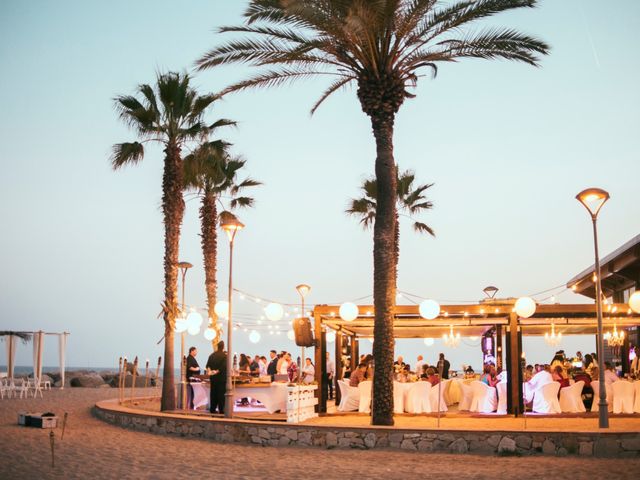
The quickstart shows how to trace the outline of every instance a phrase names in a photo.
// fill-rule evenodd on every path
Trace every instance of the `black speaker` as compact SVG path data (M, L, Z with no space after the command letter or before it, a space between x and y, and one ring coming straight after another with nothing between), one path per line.
M313 335L311 329L311 325L309 317L302 317L294 319L293 324L293 328L295 336L295 342L297 346L305 347L309 347L314 346L314 340Z

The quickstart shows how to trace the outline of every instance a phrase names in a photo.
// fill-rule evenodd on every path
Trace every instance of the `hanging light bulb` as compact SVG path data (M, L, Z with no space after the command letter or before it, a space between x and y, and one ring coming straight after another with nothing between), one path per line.
M557 346L561 343L562 339L562 334L558 332L557 334L555 330L555 325L553 322L551 325L551 329L550 333L548 332L545 333L545 341L548 345L553 346Z
M341 318L346 321L352 321L358 317L359 312L358 307L354 304L350 302L345 302L340 306L339 313Z
M443 334L443 341L445 345L446 346L452 348L457 348L461 340L461 337L459 332L455 334L454 333L453 329L453 325L450 325L450 331L448 335L447 333Z
M616 323L612 332L606 332L603 338L606 340L609 347L619 347L623 345L624 341L625 335L623 330L618 331Z
M272 321L278 321L282 318L284 314L284 310L281 304L275 303L270 303L265 307L264 311L267 318Z

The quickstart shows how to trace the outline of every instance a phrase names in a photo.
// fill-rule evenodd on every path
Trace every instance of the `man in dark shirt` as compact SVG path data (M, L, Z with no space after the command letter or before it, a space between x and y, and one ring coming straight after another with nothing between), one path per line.
M271 375L272 382L274 380L274 376L278 373L277 370L278 356L276 351L271 349L270 354L270 362L268 365L267 370L267 374Z
M210 413L216 413L217 409L219 414L224 414L226 386L227 360L227 356L224 351L224 341L218 342L216 351L209 356L206 366L211 372L210 379L210 405L209 407ZM232 404L227 408L233 408Z
M442 378L444 379L448 379L449 377L450 363L449 361L445 359L445 355L442 353L439 354L439 359L438 364L437 366L439 371L442 371Z
M199 365L196 359L197 352L197 348L192 346L189 350L189 354L186 361L186 381L190 382L194 376L199 374L200 370ZM194 409L193 399L194 395L192 386L188 384L188 404L190 409Z

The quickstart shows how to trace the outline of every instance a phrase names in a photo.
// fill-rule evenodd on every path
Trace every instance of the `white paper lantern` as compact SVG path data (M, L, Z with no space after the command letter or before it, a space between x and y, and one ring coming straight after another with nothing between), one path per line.
M419 312L422 317L429 320L432 320L438 317L440 313L440 307L439 303L434 300L428 299L420 303L419 308Z
M522 318L529 318L535 313L536 309L536 304L534 300L528 297L521 297L516 301L515 306L515 312Z
M341 305L339 310L339 314L342 319L346 321L352 321L358 317L359 312L358 307L354 304L350 302L346 302Z
M332 343L335 341L336 337L335 331L331 330L329 331L328 331L326 335L326 339L327 343Z
M284 316L284 310L281 304L275 303L270 303L265 307L264 311L267 318L272 321L279 321Z
M217 302L216 303L214 308L215 314L222 318L227 318L228 316L229 303L227 301L221 300Z
M424 339L424 344L427 346L433 346L434 344L434 339L429 337L425 338Z
M259 332L255 330L252 330L249 335L249 340L253 343L258 343L260 340L261 336Z
M630 296L629 301L628 303L630 308L636 313L640 313L640 291L636 291Z
M177 320L176 318L175 328L175 332L180 333L181 333L187 330L188 326L186 322L182 319L178 318Z
M293 330L289 330L287 333L287 335L288 339L293 341L295 338L295 332Z
M200 329L200 327L198 326L190 325L187 330L190 335L196 335L199 333Z
M204 333L204 338L209 341L211 341L216 338L216 330L212 328L207 328Z
M199 329L203 322L203 318L201 314L197 311L193 311L188 314L186 321L187 326L190 327L197 327L199 331Z

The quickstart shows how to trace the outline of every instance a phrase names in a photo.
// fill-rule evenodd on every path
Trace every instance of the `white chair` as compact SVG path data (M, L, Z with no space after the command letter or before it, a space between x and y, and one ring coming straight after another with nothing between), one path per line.
M555 414L562 413L558 399L558 392L560 388L560 382L554 382L545 384L535 390L533 401L533 412L549 414Z
M582 392L585 381L577 381L569 387L561 388L559 402L561 411L564 413L576 413L587 412L582 399Z
M491 413L497 410L497 393L495 387L491 387L480 381L474 381L470 384L473 394L469 410L472 412Z
M407 385L396 381L394 381L393 384L394 411L394 413L399 414L404 413L404 407L405 389L404 385Z
M372 381L363 381L358 384L359 396L359 404L358 411L361 413L370 413L371 409L372 389Z
M5 378L1 377L3 378L0 378L0 399L4 399L5 394L7 394L8 398L9 398L10 391L6 382Z
M440 411L443 412L449 411L445 399L445 393L451 380L447 379L448 380L443 380L438 384L432 387L429 393L429 395L431 406L431 412L438 412L438 394L440 391Z
M458 407L459 411L469 411L471 404L473 396L473 390L470 384L467 384L462 381L457 382L459 388L461 392Z
M406 394L404 408L406 412L415 414L424 413L431 413L430 392L432 389L431 383L424 381L418 381L411 385Z
M594 393L593 396L593 401L591 409L592 412L599 412L599 381L592 381L591 384ZM613 412L613 399L612 390L610 385L605 385L606 395L606 400L608 405L607 409L609 412Z
M36 398L38 393L40 394L41 398L43 398L42 388L40 379L38 378L33 378L30 382L29 388L32 389L33 397Z
M496 391L497 389L498 402L497 409L496 413L502 415L506 415L507 411L507 381L501 381L497 384Z
M357 411L359 408L359 389L356 387L351 387L347 381L338 380L338 385L340 390L341 398L340 404L338 407L338 411Z
M635 381L633 385L634 385L635 396L634 407L634 412L636 413L640 413L640 381Z
M622 413L629 414L634 412L634 386L631 382L624 380L618 380L611 385L613 400L613 413L618 414Z

